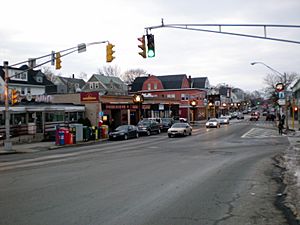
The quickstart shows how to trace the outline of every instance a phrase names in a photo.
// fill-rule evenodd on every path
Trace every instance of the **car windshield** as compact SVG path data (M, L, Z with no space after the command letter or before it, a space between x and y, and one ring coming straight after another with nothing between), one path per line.
M171 118L162 118L162 121L165 122L170 122L171 120Z
M174 128L183 128L187 126L187 124L185 123L176 123L171 127Z
M221 119L227 119L227 117L223 116L221 117L219 118Z
M149 125L150 124L150 120L144 120L142 121L141 121L137 124L140 125Z
M209 122L217 122L217 119L210 119Z
M118 127L114 130L119 131L124 131L128 130L128 126L127 125L123 125Z

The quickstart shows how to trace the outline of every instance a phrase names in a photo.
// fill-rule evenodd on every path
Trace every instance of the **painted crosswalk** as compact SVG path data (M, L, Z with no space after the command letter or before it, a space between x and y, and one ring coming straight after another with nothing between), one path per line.
M268 138L277 137L281 137L283 136L279 135L278 131L274 129L257 128L253 128L251 129L243 135L240 137L245 138L263 138L261 139Z

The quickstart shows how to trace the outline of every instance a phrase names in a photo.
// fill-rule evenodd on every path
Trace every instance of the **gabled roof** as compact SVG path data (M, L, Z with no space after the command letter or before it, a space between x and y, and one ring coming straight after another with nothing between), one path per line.
M158 79L160 79L163 85L164 89L179 89L183 86L182 85L184 78L188 79L187 78L186 74L180 74L176 75L169 75L157 76Z
M107 85L111 83L112 82L113 82L120 84L126 84L118 77L111 76L107 76L96 74L92 75L104 84Z
M196 78L192 78L192 88L199 88L204 89L209 87L206 87L207 82L208 78L206 77L198 77Z
M85 81L83 79L75 78L61 77L62 76L58 77L63 81L65 85L72 83L73 84L79 84L79 86L80 88L84 86L85 85Z
M139 77L135 78L135 79L132 84L131 89L132 92L136 92L142 90L142 88L144 83L148 78L148 76L143 76Z
M27 81L9 80L9 83L13 84L36 85L43 85L41 86L53 85L53 83L46 78L45 74L40 71L42 70L28 70L27 72L28 76L28 80ZM28 69L29 67L25 65L24 65L19 68L17 68L9 67L9 69L19 70L21 72ZM0 66L0 75L3 79L3 80L5 79L5 75L3 70L3 66ZM37 82L35 78L37 77L35 76L42 76L43 78L42 82Z
M165 89L180 89L182 86L183 81L186 77L187 80L187 76L184 74L180 74L176 75L170 75L154 76L161 81L164 88ZM132 84L131 91L134 92L141 91L144 83L149 77L150 76L143 76L141 77L137 77Z

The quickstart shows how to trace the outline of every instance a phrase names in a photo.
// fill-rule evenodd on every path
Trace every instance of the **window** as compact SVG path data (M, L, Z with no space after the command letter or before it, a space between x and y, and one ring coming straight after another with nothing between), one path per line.
M175 94L167 94L167 98L170 98L175 99Z
M147 89L150 90L151 90L151 83L148 83L147 85Z
M27 89L27 93L30 94L31 94L31 88L29 86Z
M189 100L189 95L187 94L181 94L181 100Z
M21 95L24 95L25 93L25 88L23 87L21 87Z
M95 89L98 89L99 87L99 83L97 83L99 82L95 83Z
M157 89L157 83L154 84L154 89Z
M93 89L93 83L92 82L88 85L90 85L90 89Z
M39 76L36 78L37 83L38 82L41 83L43 82L43 78Z

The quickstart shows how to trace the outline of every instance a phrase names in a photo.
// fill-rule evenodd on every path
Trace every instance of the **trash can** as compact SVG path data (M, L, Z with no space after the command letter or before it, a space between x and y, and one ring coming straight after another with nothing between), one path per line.
M64 130L60 130L58 131L59 141L59 145L65 145L65 134Z
M83 126L83 141L88 141L89 137L88 127L87 126Z
M101 129L102 138L108 138L108 126L107 125L103 125L102 124Z

